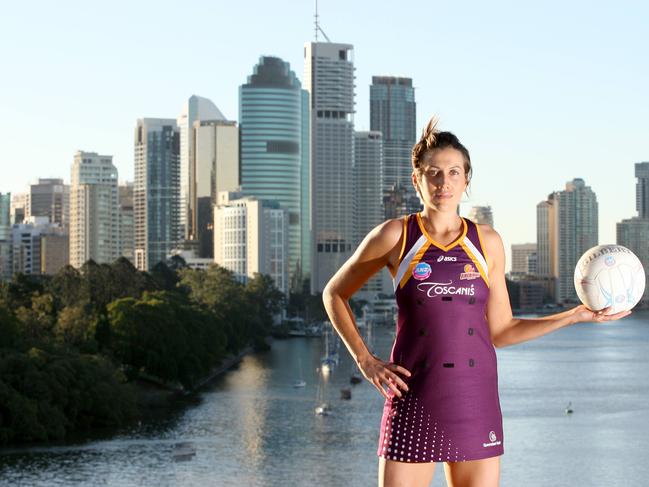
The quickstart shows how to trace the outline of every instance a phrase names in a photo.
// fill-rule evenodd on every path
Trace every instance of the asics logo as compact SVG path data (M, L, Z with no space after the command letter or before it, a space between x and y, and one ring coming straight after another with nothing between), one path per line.
M437 260L437 262L448 261L457 261L457 258L452 256L446 256L440 255Z

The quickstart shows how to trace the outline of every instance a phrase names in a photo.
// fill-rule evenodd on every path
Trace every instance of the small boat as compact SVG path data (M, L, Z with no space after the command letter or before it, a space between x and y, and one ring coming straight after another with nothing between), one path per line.
M172 454L173 459L176 461L182 461L189 460L196 455L195 449L188 443L182 442L184 443L179 443L175 445Z
M571 402L570 401L565 409L565 413L568 414L572 414L573 412L573 410L571 406Z
M302 388L306 386L306 382L304 379L303 369L302 364L301 358L298 354L298 364L299 378L294 381L293 386L295 388Z
M325 332L325 352L321 360L321 369L323 374L327 374L332 371L338 365L339 361L339 356L338 352L335 348L335 338L334 343L333 350L330 350L329 336L329 332Z
M323 362L319 370L323 375L328 376L331 372L333 368L333 364L330 362Z
M351 389L345 388L340 390L341 394L341 399L346 400L350 400L351 398Z
M331 412L331 408L326 402L315 408L315 414L318 415L325 416L330 414Z

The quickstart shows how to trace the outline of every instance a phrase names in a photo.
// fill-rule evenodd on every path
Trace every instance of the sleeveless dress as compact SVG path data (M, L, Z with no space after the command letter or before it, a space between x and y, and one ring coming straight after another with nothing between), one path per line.
M502 455L504 451L501 408L499 401L496 352L491 341L486 315L486 305L489 293L488 269L479 228L473 221L462 217L463 231L459 238L446 247L436 242L426 233L420 214L416 213L404 217L404 232L397 273L393 280L398 310L395 339L389 360L411 371L411 378L400 374L410 389L400 398L389 389L382 416L377 455L387 459L405 462L450 462L474 460Z

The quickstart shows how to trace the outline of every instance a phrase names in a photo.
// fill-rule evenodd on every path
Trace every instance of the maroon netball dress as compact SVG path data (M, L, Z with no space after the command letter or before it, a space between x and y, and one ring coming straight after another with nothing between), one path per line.
M488 269L480 231L473 221L462 217L463 229L461 236L446 247L436 242L425 231L420 213L404 217L404 233L398 268L394 283L398 312L395 340L389 360L411 371L411 378L401 375L410 389L399 399L390 388L384 407L377 455L387 459L405 462L451 462L472 460L502 455L504 451L501 410L499 401L496 352L491 341L486 315L486 305L489 294Z

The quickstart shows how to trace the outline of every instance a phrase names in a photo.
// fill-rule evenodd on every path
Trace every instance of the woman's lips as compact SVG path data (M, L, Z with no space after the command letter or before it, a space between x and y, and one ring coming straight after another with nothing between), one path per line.
M437 193L433 195L435 196L433 197L443 199L451 198L452 196L452 194L448 193Z

